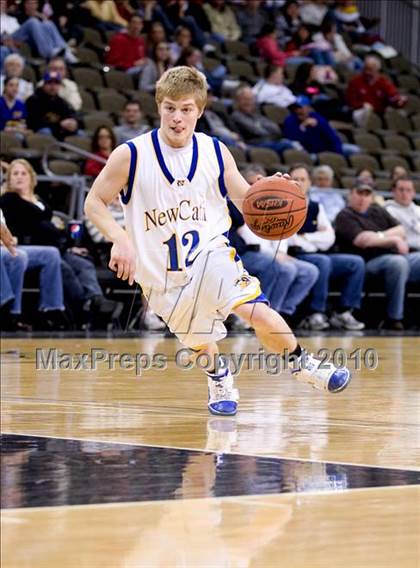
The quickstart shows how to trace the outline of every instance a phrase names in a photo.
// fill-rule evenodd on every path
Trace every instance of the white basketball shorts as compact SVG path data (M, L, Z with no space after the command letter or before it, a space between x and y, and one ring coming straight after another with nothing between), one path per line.
M218 341L226 337L227 332L224 321L236 306L241 304L254 301L261 301L268 303L261 291L259 280L249 275L236 253L235 249L226 244L212 250L201 252L192 265L189 274L191 278L187 284L165 291L150 289L143 289L144 294L147 299L152 310L164 320L170 329L185 346L196 349L208 343Z

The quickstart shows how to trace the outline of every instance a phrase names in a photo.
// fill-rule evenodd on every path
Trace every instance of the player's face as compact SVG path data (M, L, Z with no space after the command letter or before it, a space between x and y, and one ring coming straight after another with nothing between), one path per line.
M29 192L31 188L31 179L30 175L28 171L23 164L18 163L13 165L10 174L10 188L14 191L20 194L25 194Z
M159 111L161 119L161 133L166 143L174 147L182 147L188 144L193 134L198 119L202 113L195 100L192 96L175 100L165 97L159 107Z

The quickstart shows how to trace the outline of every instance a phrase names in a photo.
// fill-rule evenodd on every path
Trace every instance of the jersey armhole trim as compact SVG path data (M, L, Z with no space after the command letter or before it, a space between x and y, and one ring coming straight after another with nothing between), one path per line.
M128 141L127 144L130 149L130 163L128 180L127 189L124 194L124 190L121 190L120 194L123 204L127 205L131 197L137 165L137 149L135 145L132 141Z
M220 144L219 140L213 136L213 141L220 172L219 179L218 177L219 189L221 194L224 199L227 195L227 190L224 179L224 164Z

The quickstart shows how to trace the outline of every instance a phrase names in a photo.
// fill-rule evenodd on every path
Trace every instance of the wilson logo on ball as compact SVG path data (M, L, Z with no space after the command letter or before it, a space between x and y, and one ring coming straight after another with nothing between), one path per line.
M263 210L268 211L266 210L281 209L286 207L290 204L288 200L279 198L274 196L268 196L264 197L258 198L253 203L254 207L258 210Z
M275 230L276 231L280 229L286 230L292 226L294 222L294 218L293 215L290 215L286 218L280 219L276 217L270 217L261 221L262 220L254 220L254 221L251 227L259 231L263 231L268 234Z

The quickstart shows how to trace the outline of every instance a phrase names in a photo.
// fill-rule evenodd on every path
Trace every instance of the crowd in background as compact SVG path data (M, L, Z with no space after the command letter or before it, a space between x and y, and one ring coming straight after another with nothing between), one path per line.
M233 224L231 239L249 272L258 276L273 307L296 327L320 331L329 329L362 330L365 326L361 300L366 281L379 280L386 294L386 312L381 326L396 330L404 329L406 286L420 286L420 207L415 203L419 158L412 145L401 163L397 161L384 179L365 166L352 176L347 201L339 190L343 179L319 157L324 151L341 157L346 166L366 151L350 132L366 128L375 118L385 124L390 109L406 109L411 97L399 90L390 76L383 72L387 60L398 55L374 30L376 21L361 18L355 2L348 0L192 0L130 1L92 0L71 2L27 0L20 2L0 0L1 43L0 48L0 131L25 148L35 133L61 141L85 140L91 156L79 162L81 175L97 177L114 147L157 126L158 115L148 107L158 78L171 66L183 64L196 67L205 74L209 85L209 100L197 129L215 136L229 146L249 183L268 173L253 157L261 150L273 151L274 163L300 182L308 196L308 218L298 235L280 243L259 240L248 229L238 211L231 205ZM47 330L82 327L95 318L105 324L118 318L123 305L105 297L97 273L98 264L106 265L107 243L90 223L85 224L84 238L76 239L66 225L59 226L51 208L65 210L67 199L36 191L40 160L27 153L28 161L4 155L1 238L1 306L3 327L16 330L29 329L22 308L23 275L35 270L40 288L38 325ZM87 67L101 73L106 78L103 87L81 84L76 71ZM107 89L106 76L111 69L128 75L130 88ZM158 330L165 325L145 308L144 327ZM392 198L384 203L374 190L387 179ZM228 48L241 42L250 52L233 60ZM102 94L122 103L102 114ZM118 199L110 208L121 225L125 221ZM330 310L329 293L333 285L340 293L339 299ZM89 113L85 107L88 93L99 109ZM98 59L89 63L83 58L83 45ZM239 330L245 324L237 319L231 324Z

